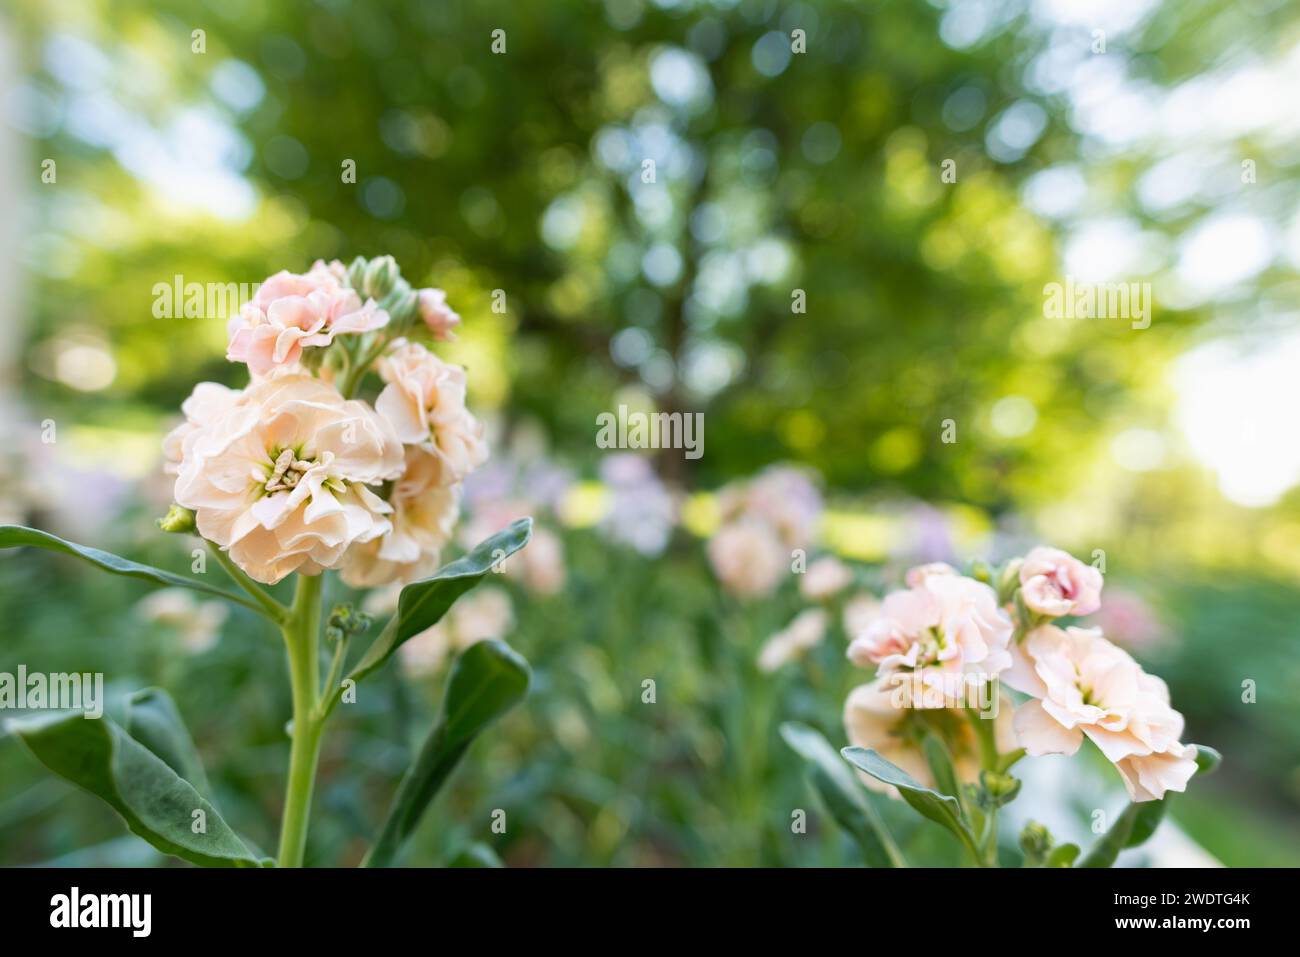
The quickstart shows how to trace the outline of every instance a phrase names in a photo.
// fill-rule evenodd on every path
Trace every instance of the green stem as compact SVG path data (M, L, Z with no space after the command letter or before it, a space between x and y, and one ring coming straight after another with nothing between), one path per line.
M318 703L320 615L322 576L299 575L292 607L282 629L286 641L291 682L293 710L290 767L283 812L278 864L282 867L300 867L303 863L322 726L315 713Z
M243 605L268 617L277 624L285 625L289 610L264 590L236 565L226 552L210 541L205 540L209 550L234 582L252 598L255 604L241 601Z
M317 723L323 723L332 711L342 675L349 640L349 636L345 634L337 640L329 672L321 691L321 697L314 713Z
M374 345L359 358L349 370L342 380L339 391L345 399L353 397L371 363L381 354L387 343L387 338L381 335L377 335Z

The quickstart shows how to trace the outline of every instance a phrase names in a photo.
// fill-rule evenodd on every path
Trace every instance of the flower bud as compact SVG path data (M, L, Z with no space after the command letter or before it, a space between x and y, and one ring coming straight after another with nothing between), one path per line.
M371 260L366 267L363 282L363 291L365 295L378 301L384 298L390 291L400 276L400 271L392 256L386 255Z
M196 530L195 513L191 510L172 503L166 515L158 520L159 526L164 532L193 534Z
M1017 796L1022 782L1008 774L983 770L980 774L979 781L982 800L981 804L990 807L999 807L1011 802Z
M365 271L367 266L366 260L362 257L358 256L352 262L347 269L345 278L348 285L355 290L360 291L364 284Z
M1009 561L997 572L996 585L999 605L1004 605L1011 601L1016 590L1019 586L1019 571L1023 561L1018 558Z
M1025 866L1042 866L1054 845L1054 841L1050 833L1044 825L1032 820L1027 823L1020 836L1019 843L1021 848L1025 855Z

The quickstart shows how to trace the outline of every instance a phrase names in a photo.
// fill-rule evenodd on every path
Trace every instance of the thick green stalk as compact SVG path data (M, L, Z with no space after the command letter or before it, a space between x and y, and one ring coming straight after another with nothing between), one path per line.
M317 717L319 670L318 666L322 576L299 575L292 607L282 630L286 641L292 690L292 740L289 773L283 812L278 864L282 867L299 867L303 863L322 726Z

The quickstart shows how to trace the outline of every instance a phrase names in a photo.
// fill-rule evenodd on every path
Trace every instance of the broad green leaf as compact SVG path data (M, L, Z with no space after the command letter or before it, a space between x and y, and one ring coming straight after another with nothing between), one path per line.
M147 688L132 694L127 700L125 728L129 735L142 744L165 762L169 767L201 793L208 793L208 782L194 743L171 697L161 688Z
M492 848L482 843L474 843L463 849L447 861L445 866L451 868L499 868L504 867L503 862Z
M87 719L80 713L56 712L29 719L10 719L8 726L49 769L105 801L123 818L130 830L160 850L202 866L262 866L266 862L248 848L205 798L161 758L108 718ZM206 833L194 833L195 811L202 811Z
M402 778L379 837L365 860L365 866L376 867L388 866L427 808L477 735L525 697L531 678L531 671L526 661L503 642L493 640L476 643L461 653L452 666L438 719L415 761Z
M1069 868L1080 853L1080 848L1071 842L1055 847L1048 855L1044 866L1051 868Z
M807 762L808 775L818 795L837 824L856 841L869 867L900 867L906 865L885 825L870 802L861 785L827 740L815 728L796 722L784 722L780 728L781 735L788 745Z
M231 593L197 579L179 575L129 560L102 550L69 542L43 531L22 526L0 525L0 548L12 548L31 546L63 553L83 560L113 574L137 579L159 586L182 587L212 595L246 606L261 613L261 609L242 596Z
M843 757L856 767L879 780L896 787L904 800L920 814L946 828L959 838L968 849L978 858L979 854L975 841L964 820L958 800L922 785L900 768L885 759L873 750L856 747L850 747L841 750Z
M532 518L523 518L482 542L468 554L446 565L429 578L406 585L401 591L397 610L383 631L347 676L357 683L384 663L404 642L437 623L459 597L479 583L494 567L524 546L531 538Z

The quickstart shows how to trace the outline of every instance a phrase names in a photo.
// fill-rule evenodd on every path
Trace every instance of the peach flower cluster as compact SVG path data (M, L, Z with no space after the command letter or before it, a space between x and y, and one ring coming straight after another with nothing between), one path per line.
M363 302L355 290L345 285L346 271L341 263L317 261L305 275L281 271L261 284L255 295L228 324L228 360L246 363L253 377L266 376L274 370L299 364L305 347L329 346L336 335L368 333L389 324L390 316L369 297Z
M1196 770L1195 747L1179 743L1185 725L1182 715L1171 707L1168 688L1161 679L1146 672L1129 654L1103 637L1100 630L1044 624L1034 630L1022 641L1027 667L1007 675L1007 685L1031 695L1031 699L1016 710L1013 724L1020 745L1030 756L1075 753L1086 735L1118 769L1131 799L1137 802L1161 799L1167 791L1182 791Z
M915 673L922 685L948 692L969 680L988 681L1013 665L1009 646L1014 625L1008 615L998 606L996 592L986 584L960 575L944 564L916 567L907 576L908 589L887 594L878 612L863 632L853 637L847 653L850 660L861 668L875 667L880 677L887 679L900 672Z
M821 495L805 473L793 467L775 466L764 470L751 481L730 485L719 492L719 510L723 525L708 543L708 557L718 579L729 592L741 598L755 598L769 595L792 565L795 550L807 548L814 540L822 509Z
M1053 622L1056 617L1090 615L1101 607L1102 576L1099 570L1056 548L1035 547L1018 568L1019 600L1034 618L1020 623L1023 636L1013 649L1014 664L1002 677L1008 686L1031 697L1015 711L1014 727L1021 747L1031 756L1075 753L1086 736L1115 765L1133 802L1159 800L1169 791L1183 791L1196 769L1196 748L1179 742L1185 725L1182 715L1172 708L1167 685L1157 677L1149 674L1125 651L1104 637L1100 628L1060 627Z
M315 574L336 568L353 587L372 587L431 573L455 530L464 478L488 458L483 428L466 407L465 371L398 333L421 327L435 340L452 338L450 330L459 320L438 290L410 290L389 257L352 264L316 262L306 274L279 273L267 280L229 325L228 359L247 364L252 382L245 390L200 382L182 406L185 419L164 441L165 470L175 475L175 503L194 512L196 529L254 580L272 584L292 573ZM352 396L372 366L383 386L374 403Z

